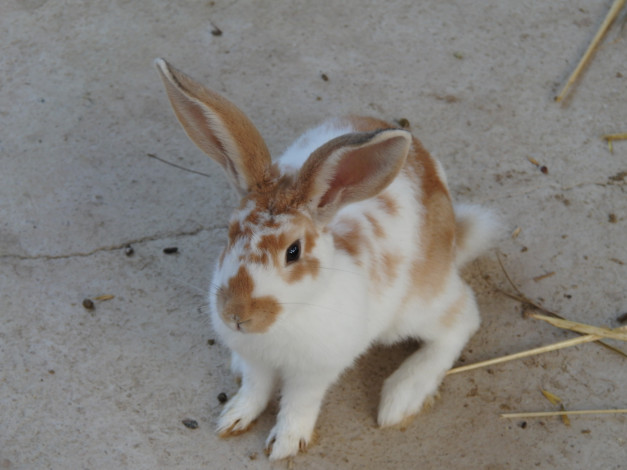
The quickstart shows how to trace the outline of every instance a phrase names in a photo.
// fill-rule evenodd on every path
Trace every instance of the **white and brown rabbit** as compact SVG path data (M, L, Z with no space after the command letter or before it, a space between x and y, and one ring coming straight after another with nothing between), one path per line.
M338 376L374 343L391 344L407 338L418 338L424 342L384 383L378 415L379 426L392 426L419 412L425 401L435 394L445 374L481 322L473 292L460 277L459 268L489 246L497 224L490 212L477 206L463 205L453 208L443 169L410 133L373 118L351 117L330 120L302 136L274 163L263 139L249 119L231 102L199 84L161 59L155 60L175 113L190 138L223 168L242 200L229 222L228 241L216 265L209 296L213 329L232 351L234 372L242 375L241 388L223 410L217 428L221 437L245 432L266 407L278 383L282 395L276 423L266 442L272 460L294 455L309 444L325 392Z

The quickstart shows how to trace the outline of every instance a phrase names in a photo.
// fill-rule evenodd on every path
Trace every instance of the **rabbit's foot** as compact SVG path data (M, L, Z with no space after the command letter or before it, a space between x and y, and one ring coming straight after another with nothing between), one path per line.
M221 438L238 435L247 431L251 428L259 414L263 411L263 404L251 399L238 392L226 406L222 412L218 421L217 432Z
M393 398L389 392L386 397L381 400L378 416L378 423L380 427L389 427L396 426L402 429L406 429L416 416L420 413L429 410L435 404L436 400L440 398L439 392L435 392L422 400L422 402L418 402L415 397L404 400L397 397Z
M294 426L289 429L279 423L277 423L271 431L266 441L266 452L269 456L270 460L279 460L296 455L300 451L305 452L314 439L315 433L302 427Z

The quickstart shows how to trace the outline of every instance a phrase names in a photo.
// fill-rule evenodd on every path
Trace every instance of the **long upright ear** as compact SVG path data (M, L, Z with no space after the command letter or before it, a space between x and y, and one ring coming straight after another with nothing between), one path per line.
M231 181L242 195L263 184L267 177L271 163L271 158L266 145L259 132L248 118L232 103L218 94L207 89L162 59L156 59L155 63L165 86L170 102L179 121L188 135L195 144L223 167Z
M412 139L410 132L394 129L364 133L353 133L335 138L313 152L303 166L299 174L298 187L303 203L308 206L315 218L322 223L329 221L338 210L348 204L373 197L386 188L394 179L403 166L408 154Z

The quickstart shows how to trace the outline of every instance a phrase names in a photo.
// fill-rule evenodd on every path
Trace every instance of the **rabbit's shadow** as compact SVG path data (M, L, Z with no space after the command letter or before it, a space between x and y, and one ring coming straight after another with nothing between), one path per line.
M339 390L334 386L336 392L345 395L351 394L351 399L359 410L364 410L374 426L376 424L377 414L382 389L385 379L391 375L402 363L409 356L420 348L420 341L409 339L394 345L376 345L372 347L357 360L354 366L345 373L339 380Z

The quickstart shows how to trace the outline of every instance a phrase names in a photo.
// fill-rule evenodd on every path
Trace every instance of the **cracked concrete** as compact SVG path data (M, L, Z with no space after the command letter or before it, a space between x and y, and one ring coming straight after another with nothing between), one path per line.
M199 227L195 229L187 231L175 232L166 234L162 233L123 242L108 246L96 248L88 252L76 252L65 254L49 255L45 254L25 255L14 254L7 252L0 255L0 259L9 259L11 258L21 260L37 260L41 259L46 260L65 259L79 257L88 257L100 252L109 251L121 250L133 245L142 244L151 241L179 238L194 236L203 231L213 231L224 227L215 226L217 227Z
M276 156L301 132L329 116L351 113L370 114L390 120L405 118L428 149L444 163L455 199L487 204L503 214L507 229L497 246L510 277L528 297L574 320L611 327L627 308L627 201L626 197L627 143L615 142L612 154L600 135L627 131L626 12L621 15L563 106L552 99L580 57L610 5L609 0L468 2L440 1L255 2L251 0L173 3L164 1L5 0L0 7L0 280L0 467L12 469L286 468L290 463L269 464L261 448L277 411L275 401L248 434L223 441L212 432L221 407L216 395L236 393L225 348L216 341L207 319L205 300L213 262L220 252L230 211L237 201L219 170L189 142L173 116L151 60L160 55L236 102L251 116ZM542 469L625 468L625 416L572 417L570 427L557 418L505 421L500 412L553 410L540 388L561 396L567 409L627 407L625 358L591 344L446 378L439 401L404 430L375 428L376 405L383 380L417 345L404 343L393 348L373 348L328 393L318 423L316 444L290 464L299 468L538 468ZM510 288L493 252L469 266L464 273L476 292L484 323L462 354L461 365L569 338L573 335L521 317L521 304L498 291ZM208 175L191 174L149 158L149 154ZM95 302L95 310L85 310L80 302L106 294L115 298ZM197 430L182 426L186 417L199 422ZM178 246L178 254L164 255L167 246ZM133 256L124 254L126 244L133 245ZM549 168L544 174L529 158Z

